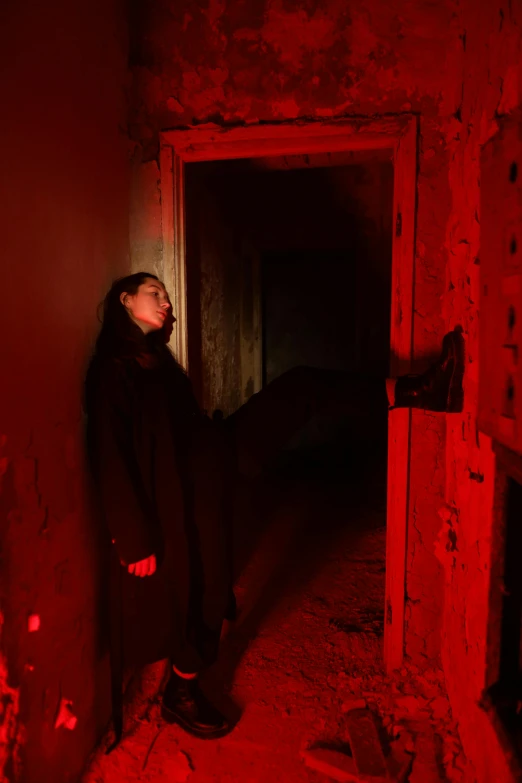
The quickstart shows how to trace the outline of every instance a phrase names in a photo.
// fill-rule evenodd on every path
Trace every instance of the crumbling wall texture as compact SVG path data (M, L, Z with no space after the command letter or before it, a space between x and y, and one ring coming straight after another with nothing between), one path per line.
M442 524L437 550L445 570L445 602L442 647L446 680L454 711L460 719L460 732L466 750L475 763L478 781L511 780L488 717L477 705L485 684L486 637L492 545L492 514L495 464L489 439L477 432L480 260L480 148L497 129L497 120L519 105L522 9L521 2L505 3L494 1L487 3L464 2L458 15L464 45L459 65L458 78L462 93L458 115L446 126L446 140L450 157L448 176L451 198L451 213L447 225L445 246L448 258L444 310L447 326L462 325L466 339L465 410L461 416L447 417L447 436L445 503L440 512Z
M493 463L489 445L476 431L480 214L479 149L495 128L495 118L511 110L518 103L518 81L520 0L480 2L457 0L407 2L403 0L310 0L304 3L293 0L209 0L205 2L158 0L152 8L143 3L133 43L134 93L130 132L136 144L136 160L151 161L157 156L158 130L212 122L222 125L410 112L420 115L414 326L414 369L423 369L430 356L438 353L441 337L448 328L461 324L467 346L466 394L465 413L450 418L415 411L413 419L407 570L407 653L418 660L443 660L450 693L468 754L476 763L478 781L503 780L502 761L486 719L475 706L483 684Z
M107 655L100 632L99 551L86 489L82 400L83 377L97 327L96 308L112 278L126 270L128 262L128 205L126 120L127 36L124 9L118 0L98 0L85 4L54 0L46 2L8 2L2 6L0 69L3 120L0 127L0 231L2 246L0 457L0 598L2 610L0 672L0 780L36 783L75 781L109 716Z

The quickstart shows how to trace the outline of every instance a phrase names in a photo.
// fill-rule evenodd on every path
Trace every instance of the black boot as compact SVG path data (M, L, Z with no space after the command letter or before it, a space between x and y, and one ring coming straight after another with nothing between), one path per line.
M191 679L184 679L173 673L167 685L163 696L161 712L164 720L170 723L176 723L189 733L201 739L215 739L226 735L231 729L229 722L207 699L201 690L197 678Z
M395 389L395 401L394 408L418 408L431 411L440 411L449 413L462 411L463 405L463 394L462 383L464 371L464 358L463 339L460 333L456 330L445 335L442 345L442 353L438 360L423 374L401 376L397 379Z

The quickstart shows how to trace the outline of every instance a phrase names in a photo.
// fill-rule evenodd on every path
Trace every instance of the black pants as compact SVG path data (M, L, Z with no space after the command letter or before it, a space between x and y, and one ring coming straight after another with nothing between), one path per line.
M370 434L380 431L386 421L388 406L385 382L383 378L344 372L298 367L285 373L270 383L227 419L225 424L231 435L240 472L251 473L259 472L268 459L291 439L294 434L317 414L328 412L351 419L357 426L358 431Z

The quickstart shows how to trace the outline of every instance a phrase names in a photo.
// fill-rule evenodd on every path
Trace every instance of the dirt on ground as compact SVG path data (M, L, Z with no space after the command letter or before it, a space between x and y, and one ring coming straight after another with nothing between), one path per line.
M213 742L193 738L174 725L166 725L160 717L158 689L167 676L165 661L135 675L129 687L124 739L110 755L103 754L110 740L110 731L94 757L82 783L106 783L142 781L149 783L322 783L330 777L308 766L302 752L317 747L333 748L351 756L347 721L353 710L370 710L375 718L385 756L399 751L408 763L408 783L475 783L463 753L444 688L442 672L434 663L422 669L407 661L393 677L386 674L383 665L383 622L385 563L385 485L382 472L369 470L342 481L311 476L266 478L244 487L238 509L238 559L242 568L235 587L239 608L238 620L224 629L220 661L200 679L205 692L237 723L230 735Z

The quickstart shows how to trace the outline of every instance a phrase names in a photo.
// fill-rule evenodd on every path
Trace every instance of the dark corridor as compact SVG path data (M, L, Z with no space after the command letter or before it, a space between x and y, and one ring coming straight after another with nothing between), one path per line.
M263 384L267 384L288 370L301 365L334 370L352 370L357 365L356 336L357 278L354 260L347 251L329 250L320 251L303 249L263 253L261 267L262 310Z
M203 407L209 411L219 408L228 416L264 385L291 368L302 365L353 372L385 378L389 370L391 245L393 167L385 151L377 153L340 153L188 164L186 173L189 363Z

